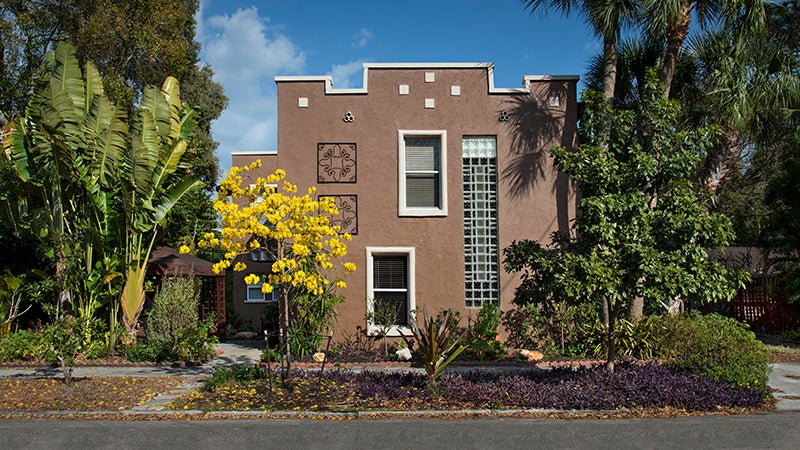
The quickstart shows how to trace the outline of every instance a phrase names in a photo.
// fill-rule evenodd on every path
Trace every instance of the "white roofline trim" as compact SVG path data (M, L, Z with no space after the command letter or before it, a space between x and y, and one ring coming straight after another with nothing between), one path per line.
M493 68L495 64L484 62L408 62L404 63L363 63L364 68L385 69L400 69L409 68L414 69L437 68L450 69L473 68Z
M522 80L533 81L578 81L581 77L578 75L526 75Z
M426 63L363 63L363 88L349 88L337 89L333 87L333 80L331 75L319 76L278 76L274 77L275 82L325 82L325 95L358 94L368 94L368 75L369 69L466 69L472 68L486 69L490 94L525 94L530 93L529 84L533 81L577 81L580 77L576 75L525 75L522 81L523 87L517 88L495 88L494 83L494 63L466 63L462 62L448 63L441 63L430 62Z
M260 151L237 151L231 152L232 157L233 156L240 156L261 155L277 155L278 151L279 150L262 150Z

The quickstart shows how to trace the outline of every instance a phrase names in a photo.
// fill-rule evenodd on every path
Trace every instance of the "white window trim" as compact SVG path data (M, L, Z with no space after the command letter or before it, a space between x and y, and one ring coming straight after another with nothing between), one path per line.
M260 291L262 284L258 284L254 285L248 284L246 287L246 295L244 303L247 304L263 304L277 302L278 300L278 288L273 285L273 291L268 295L271 297L267 298L268 294L262 293L262 298L258 299L253 298L252 300L250 297L250 288L258 288L260 293Z
M398 130L398 177L399 181L398 198L398 216L424 217L439 216L447 216L448 205L447 200L447 134L445 130ZM440 139L440 166L439 171L440 193L440 208L418 207L406 207L406 183L405 138L422 138L434 137Z
M370 314L374 311L373 302L374 297L373 274L373 255L383 256L390 255L399 255L406 256L408 262L407 266L408 312L409 315L413 314L416 307L415 298L415 247L366 247L366 261L367 313ZM409 326L401 326L393 325L386 335L389 337L411 336L411 332ZM380 328L376 326L370 321L367 322L367 333L371 336L378 336L381 332Z

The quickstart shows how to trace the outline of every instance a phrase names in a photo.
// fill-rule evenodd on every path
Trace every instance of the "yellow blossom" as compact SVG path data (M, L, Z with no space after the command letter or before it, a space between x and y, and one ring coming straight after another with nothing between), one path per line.
M269 283L263 283L261 287L261 288L262 293L268 294L272 293L273 289L273 286Z
M348 272L352 272L356 271L356 266L354 263L350 262L347 262L343 264L343 266L344 270Z
M236 263L233 270L237 272L240 272L246 270L247 266L242 262L240 261Z
M260 279L260 277L254 274L250 274L245 277L245 283L249 285L255 285L259 283Z
M191 248L189 246L185 245L181 245L179 249L180 254L187 254L191 252Z

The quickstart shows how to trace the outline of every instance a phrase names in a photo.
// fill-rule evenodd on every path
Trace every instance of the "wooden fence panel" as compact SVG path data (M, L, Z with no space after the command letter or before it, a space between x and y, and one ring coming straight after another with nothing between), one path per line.
M778 287L778 278L774 276L755 276L731 301L707 305L700 309L704 312L717 312L731 316L750 325L751 329L757 332L776 333L789 330L800 329L800 305L787 303L786 293Z

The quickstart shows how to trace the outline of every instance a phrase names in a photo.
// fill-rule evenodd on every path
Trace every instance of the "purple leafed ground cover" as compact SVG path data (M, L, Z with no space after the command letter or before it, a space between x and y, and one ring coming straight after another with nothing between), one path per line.
M323 376L344 386L363 399L391 401L417 399L419 403L440 407L503 408L532 408L574 410L607 410L623 408L677 408L692 411L712 411L722 407L757 407L765 405L763 394L757 391L737 388L725 383L720 383L673 368L652 364L643 365L621 364L612 375L601 367L579 368L559 368L499 374L477 371L461 375L449 374L441 377L436 388L437 396L426 386L426 378L423 374L398 373L331 371Z

